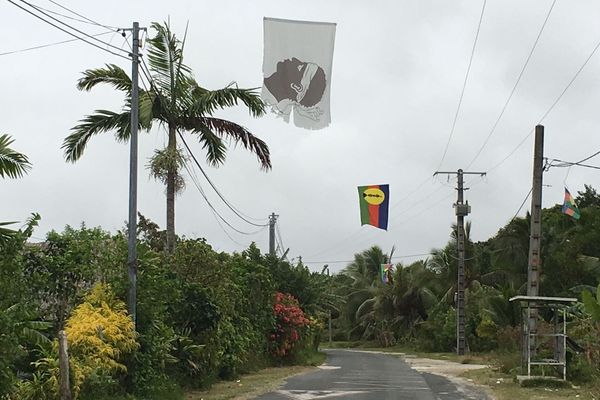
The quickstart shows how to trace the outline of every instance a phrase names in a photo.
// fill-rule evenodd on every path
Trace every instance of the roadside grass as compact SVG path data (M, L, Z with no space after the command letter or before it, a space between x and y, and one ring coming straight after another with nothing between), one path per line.
M598 384L575 386L571 388L557 388L553 382L538 382L536 387L522 387L512 376L490 368L474 370L464 372L461 376L476 384L488 386L494 396L498 400L515 400L519 399L536 400L584 399L589 400L596 400L600 398L600 385Z
M186 393L185 400L246 400L275 390L283 384L287 378L304 373L313 371L317 365L322 364L326 358L326 353L318 352L306 357L303 361L306 365L298 366L287 366L266 368L250 374L240 376L237 380L229 381L223 381L213 384L210 389L203 391L193 391Z

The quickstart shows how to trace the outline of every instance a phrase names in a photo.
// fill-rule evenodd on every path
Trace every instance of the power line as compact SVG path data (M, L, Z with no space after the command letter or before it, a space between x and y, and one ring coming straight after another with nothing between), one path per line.
M587 157L575 163L574 165L577 165L594 157L600 154L600 151L598 151Z
M527 67L537 46L537 45L546 25L554 7L556 0L553 0L543 23L541 27L530 51L523 66L511 91L507 99L504 104L502 109L493 126L487 136L482 145L474 157L468 165L466 169L470 168L480 155L487 144L489 140L495 131L509 104L516 90Z
M184 166L190 176L196 187L211 209L224 223L237 233L245 235L253 235L262 231L266 228L262 226L259 230L252 232L245 232L240 230L236 228L227 221L215 208L209 200L201 186L197 180L193 177L191 172L187 165L187 162L184 162Z
M355 261L356 260L338 260L328 261L324 260L324 261L317 260L311 261L307 261L303 260L303 263L310 263L314 264L319 263L327 264L340 263L351 263ZM424 256L433 255L432 251L427 253L412 254L406 255L393 256L392 259L403 258L408 258Z
M67 43L74 42L79 40L81 39L69 39L62 41L56 42L40 45L22 49L4 52L0 53L0 56L2 56L20 53L39 49L53 46ZM99 36L106 35L111 33L113 32L105 32L101 33L92 35L93 36Z
M210 179L200 164L188 145L180 131L177 132L188 152L199 169L214 190L221 199L234 214L247 223L254 226L261 227L265 227L269 224L257 224L249 220L235 207L223 196Z
M589 55L581 66L577 71L569 82L559 95L540 119L536 125L541 124L546 117L547 117L574 82L583 70L600 46L600 40L595 46ZM511 157L533 133L535 129L531 129L529 132L509 154L498 163L494 166L487 171L489 172L494 170L504 163L507 159Z
M282 250L282 257L286 257L284 258L289 261L289 260L287 256L287 250L288 250L285 246L283 241L280 229L280 224L278 219L277 224L275 224L276 232L276 238L277 236Z
M443 155L438 166L437 170L439 170L445 158L452 138L455 130L457 119L459 114L465 91L472 63L473 60L482 22L483 17L486 5L486 0L484 0L478 25L475 38L472 49L467 70L465 76L459 100L457 108L448 140L444 150Z
M42 10L48 13L55 15L72 20L77 22L98 26L103 27L112 31L114 31L118 29L119 28L114 28L106 26L96 23L90 22L84 19L73 17L41 6L37 5L34 7L39 10Z
M244 245L233 238L227 231L224 227L219 218L216 212L213 208L210 208L213 216L218 225L228 238L234 243L241 247L244 247ZM198 182L190 175L191 178L195 185L197 185L198 190L202 193L201 188ZM188 174L190 174L190 172L188 169ZM186 165L186 169L187 171L187 167Z
M8 0L8 2L28 13L46 23L56 28L73 37L99 49L121 58L131 61L128 57L122 55L102 47L79 36L49 21L29 10L16 3L12 0ZM99 40L88 34L84 35L94 39ZM101 41L99 41L106 45L109 44ZM24 1L20 0L18 1Z
M285 253L285 249L286 250L282 240L281 234L278 225L280 224L277 224L275 225L276 229L276 233L275 238L277 243L277 247L281 250L282 257Z
M521 204L519 208L509 223L513 221L518 215L524 205L531 194L533 190L533 188L531 188L525 198Z
M127 51L120 48L109 43L103 41L94 37L83 31L78 29L55 17L49 14L44 11L39 7L25 0L18 0L21 2L36 10L47 17L67 27L72 30L77 32L89 38L97 41L103 44L116 50L128 53Z
M549 159L550 163L547 167L549 168L552 167L569 167L576 166L594 169L600 169L600 167L598 166L583 164L581 162L571 162L558 159ZM555 161L561 163L559 164L553 164L551 163Z
M102 24L95 21L81 14L76 12L57 2L53 0L48 0L48 1L69 12L85 20L85 21L77 20L79 21L82 22L87 23L108 29L115 31L114 30L120 31L119 30L119 28ZM72 17L71 17L53 12L55 13L62 16L76 20Z

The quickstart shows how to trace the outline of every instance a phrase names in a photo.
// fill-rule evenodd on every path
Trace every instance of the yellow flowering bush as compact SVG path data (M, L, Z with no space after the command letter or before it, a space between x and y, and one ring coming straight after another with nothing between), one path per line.
M78 391L83 385L88 384L94 379L104 381L109 380L116 375L127 372L127 368L123 362L124 356L134 351L139 347L133 322L127 312L125 304L116 298L107 285L97 284L85 298L83 303L76 307L67 322L65 329L68 339L71 361L74 391Z

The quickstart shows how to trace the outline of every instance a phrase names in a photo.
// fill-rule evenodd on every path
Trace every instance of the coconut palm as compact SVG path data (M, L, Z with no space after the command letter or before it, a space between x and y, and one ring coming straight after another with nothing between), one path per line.
M27 156L14 150L9 147L14 141L8 134L0 134L0 177L5 178L18 178L24 175L31 167L30 163ZM4 243L16 234L15 231L5 227L5 226L13 224L15 222L0 222L0 244Z
M5 178L18 178L23 176L31 167L30 163L27 156L14 150L9 147L14 141L8 134L2 134L0 137L0 177Z
M166 128L168 137L167 148L156 150L149 164L151 175L166 185L167 235L167 249L172 252L175 241L175 194L183 188L184 182L179 172L185 160L177 145L177 136L185 132L192 134L202 145L206 153L207 162L214 167L224 163L226 153L225 141L232 141L255 153L262 168L267 171L271 168L271 164L268 146L244 127L233 122L211 116L215 111L241 103L246 106L252 116L257 117L264 114L265 106L255 89L240 89L234 83L222 89L211 91L200 86L193 77L190 67L183 63L184 41L180 41L171 31L168 24L153 23L152 27L157 34L148 41L148 70L151 80L149 90L140 90L139 103L140 129L149 130L156 121ZM128 141L130 133L131 89L131 80L125 71L112 63L102 68L86 70L77 85L78 89L88 91L98 84L108 84L125 94L125 104L120 112L98 110L82 119L65 139L62 147L67 161L74 162L80 158L92 136L106 132L114 132L117 141Z

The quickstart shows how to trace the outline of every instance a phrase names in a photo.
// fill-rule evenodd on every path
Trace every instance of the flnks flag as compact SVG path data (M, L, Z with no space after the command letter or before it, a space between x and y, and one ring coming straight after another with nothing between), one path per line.
M574 199L566 187L565 189L564 202L562 208L562 212L568 215L577 220L580 218L580 212L578 208L575 203Z
M299 127L316 130L328 126L331 120L330 113L330 94L332 63L336 24L328 23L264 18L264 45L262 98L277 114L289 123L290 113L294 114L294 124Z
M368 224L387 231L388 220L389 200L389 184L384 184L382 185L376 185L362 186L358 187L361 219L361 225Z
M381 276L382 282L387 284L391 282L391 278L390 274L393 272L393 265L391 264L381 264Z

